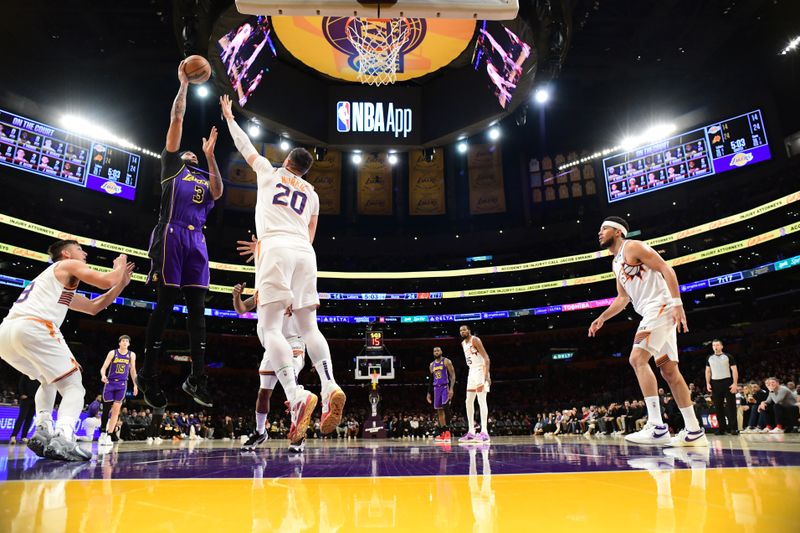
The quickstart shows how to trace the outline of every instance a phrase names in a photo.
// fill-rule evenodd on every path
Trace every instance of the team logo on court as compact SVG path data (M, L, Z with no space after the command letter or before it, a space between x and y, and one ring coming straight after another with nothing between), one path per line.
M742 167L748 163L753 160L753 154L740 152L733 157L730 162L730 166Z
M336 114L337 120L337 132L350 132L351 119L350 102L342 101L337 102L337 110Z

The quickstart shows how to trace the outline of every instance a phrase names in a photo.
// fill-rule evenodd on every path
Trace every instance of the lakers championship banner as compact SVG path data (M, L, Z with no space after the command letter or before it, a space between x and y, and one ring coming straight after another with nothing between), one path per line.
M386 154L365 154L358 172L357 207L358 214L367 215L389 215L393 214L392 171Z
M365 272L353 272L319 271L318 277L328 279L400 279L456 277L523 271L550 267L598 259L609 256L608 251L596 251L575 255L522 263L486 267L429 271ZM749 210L664 236L644 241L651 246L657 246L714 230L771 212L800 201L800 190ZM73 239L84 245L137 257L148 258L145 250L73 234L0 213L0 223L16 228L44 235L56 239ZM238 272L254 273L254 266L224 263L209 261L210 269ZM31 252L40 256L47 260L46 254Z
M481 214L504 213L506 209L501 151L499 146L489 144L487 145L478 145L471 147L468 158L470 214L477 215Z
M436 151L432 161L426 161L421 150L411 150L409 154L409 214L413 216L422 215L441 215L446 213L444 174L444 159L442 151Z
M328 150L324 158L319 161L315 161L311 169L305 178L314 188L319 197L320 205L320 214L325 215L337 215L341 213L341 179L342 155L340 151L332 150Z

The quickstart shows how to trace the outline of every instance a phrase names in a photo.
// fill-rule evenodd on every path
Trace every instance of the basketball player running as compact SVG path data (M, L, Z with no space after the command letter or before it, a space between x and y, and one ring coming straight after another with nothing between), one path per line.
M453 396L453 389L455 382L455 372L451 361L447 358L443 357L443 353L440 347L433 347L434 361L430 363L429 370L432 376L433 400L430 391L427 395L427 399L428 403L432 403L438 415L439 433L435 439L438 442L450 442L452 437L447 424L449 417L445 410L449 410L449 403Z
M36 431L27 446L39 456L68 461L83 461L91 459L91 452L79 447L74 435L74 429L83 405L85 393L80 369L59 329L69 309L93 315L108 307L129 283L134 266L123 254L114 259L112 270L102 273L86 265L86 254L76 240L60 240L50 245L48 252L53 262L24 289L0 325L0 357L16 369L41 383L35 395L36 415ZM106 293L91 300L75 292L81 281L102 289L109 289ZM52 416L57 392L62 398L54 429Z
M221 175L214 156L217 130L212 128L208 138L203 138L202 146L209 168L209 181L187 165L198 165L197 155L189 151L179 152L180 148L188 85L182 62L177 69L180 87L172 106L165 148L161 155L161 183L162 191L159 220L152 233L148 255L153 260L147 283L155 284L157 292L157 304L148 321L142 367L136 383L144 395L145 400L152 408L164 408L167 402L158 380L158 370L163 344L163 332L180 292L186 300L192 364L191 374L181 386L200 405L211 407L213 403L207 389L207 377L205 373L206 329L205 322L205 298L210 281L207 246L202 231L210 211L223 192Z
M268 434L266 429L267 419L269 413L271 396L277 382L277 378L271 361L265 351L259 368L260 386L258 393L255 412L256 424L255 430L249 435L247 440L242 446L242 451L252 451L268 439ZM287 314L284 320L282 333L292 347L293 363L295 374L299 374L305 363L305 344L297 334L293 319ZM241 315L251 311L256 308L256 297L252 296L243 301L241 298L241 294L245 287L245 283L234 285L232 292L233 306L237 313ZM264 344L258 329L259 340Z
M488 442L490 438L488 432L488 413L487 396L491 384L490 373L490 359L480 339L472 334L470 329L467 325L463 325L459 328L462 341L462 346L469 369L467 383L466 405L468 433L459 439L459 442ZM481 420L481 432L476 435L474 424L474 404L476 396L479 404Z
M130 340L129 335L122 335L119 339L118 348L109 352L100 370L101 380L105 384L103 392L104 412L104 418L108 417L107 424L103 425L98 443L101 446L108 446L112 444L111 434L116 430L120 409L126 393L129 374L134 384L133 389L133 396L138 395L138 389L136 385L136 354L129 350ZM110 372L106 374L110 366Z
M646 403L648 415L646 425L639 431L628 435L624 438L632 443L674 446L708 446L707 438L696 417L688 388L678 367L677 331L688 332L686 317L680 296L678 280L674 271L652 247L640 241L625 239L630 226L621 217L608 217L603 221L598 235L601 248L607 248L614 256L612 266L616 279L618 295L614 301L590 326L588 333L592 338L608 319L618 314L632 301L635 311L643 317L634 339L634 344L629 360L635 372ZM685 422L685 428L671 439L668 427L662 420L656 378L648 363L652 356L671 390Z
M322 383L322 412L319 431L323 434L330 434L340 423L346 396L334 379L329 346L317 326L316 311L320 303L316 287L317 270L315 253L312 246L318 222L319 199L312 186L302 178L312 166L313 158L305 149L297 148L291 151L280 168L275 169L267 159L259 155L245 134L234 120L230 98L226 95L220 98L222 111L237 149L257 174L258 187L255 219L258 242L256 252L256 278L258 325L260 336L289 402L292 422L288 437L291 443L300 443L304 437L318 397L297 384L290 344L281 333L285 311L291 307L301 337L305 342L311 359Z

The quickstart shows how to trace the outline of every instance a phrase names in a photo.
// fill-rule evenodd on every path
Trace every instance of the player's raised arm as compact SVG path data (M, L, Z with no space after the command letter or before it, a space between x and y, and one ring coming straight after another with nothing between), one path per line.
M181 62L178 67L178 78L180 82L180 86L172 106L170 114L170 125L167 134L165 147L168 152L177 152L180 148L183 124L183 119L186 108L186 101L189 81L183 69L185 62Z
M123 260L122 279L102 295L90 300L81 294L76 293L73 298L69 306L70 309L91 315L95 315L109 306L128 284L129 284L134 267L133 263L124 263L125 255L120 255L115 262L115 267L120 257Z
M109 289L114 286L119 284L123 279L128 265L126 255L122 254L113 261L113 269L108 272L100 272L89 267L85 262L74 259L69 259L60 261L57 267L57 273L62 273L72 278L76 278L80 281L84 282L101 289ZM130 264L131 270L134 265Z
M207 160L208 164L210 180L210 189L212 196L215 201L219 199L223 193L223 183L221 177L221 173L215 158L214 151L216 142L218 135L217 127L212 127L208 138L203 138L202 148Z
M233 115L232 107L232 103L228 95L224 95L220 97L220 103L223 115L228 125L231 136L237 149L245 159L249 166L257 172L266 172L272 169L272 166L267 158L260 155L252 144L245 132L237 124Z
M652 271L660 273L663 276L672 299L672 305L671 310L673 319L680 333L682 325L684 332L688 332L687 320L680 296L680 289L676 274L673 268L654 250L649 246L639 241L628 241L627 249L630 254L631 258L640 262Z

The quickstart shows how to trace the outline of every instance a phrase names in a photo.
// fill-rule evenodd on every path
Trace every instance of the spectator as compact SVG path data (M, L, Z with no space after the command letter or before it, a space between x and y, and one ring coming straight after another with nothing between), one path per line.
M776 426L772 428L769 422L765 429L770 433L783 433L786 431L792 431L797 424L798 416L797 398L788 387L780 384L779 380L775 377L770 377L765 381L770 394L766 400L760 404L759 409L767 412L768 421L774 420ZM771 407L771 416L769 409Z

